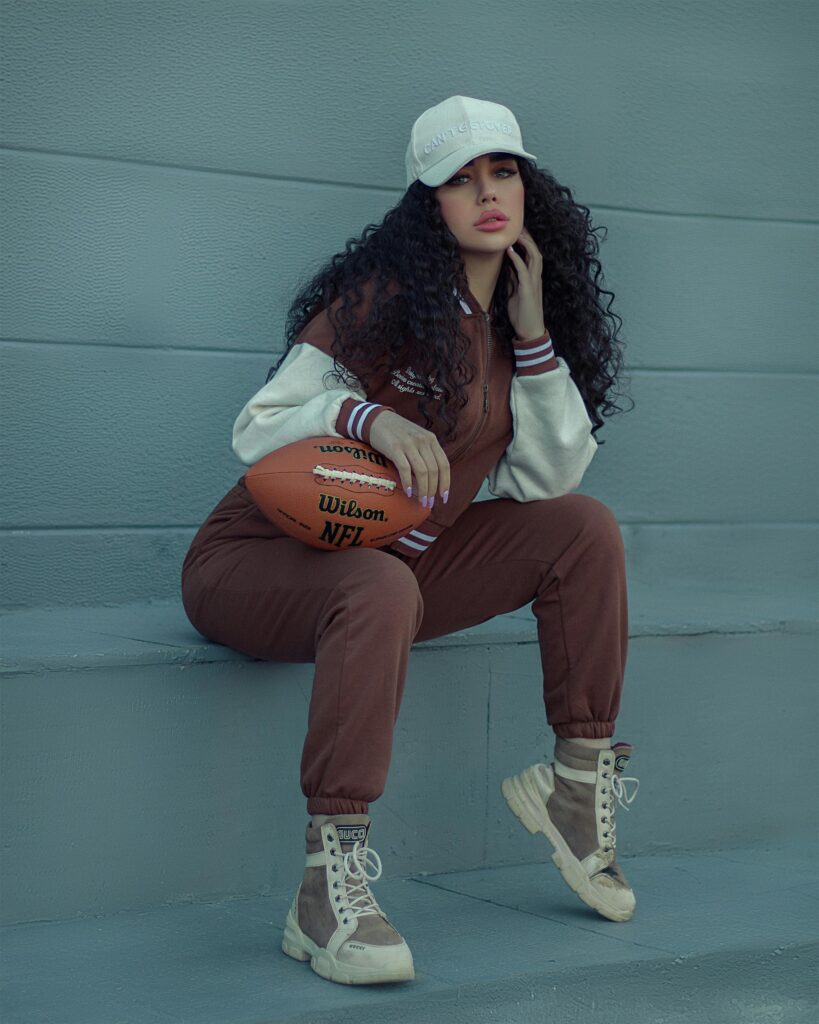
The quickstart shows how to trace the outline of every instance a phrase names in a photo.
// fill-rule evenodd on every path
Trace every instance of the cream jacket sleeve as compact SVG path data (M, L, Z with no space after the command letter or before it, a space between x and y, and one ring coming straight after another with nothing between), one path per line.
M560 357L555 357L548 333L542 339L515 342L516 374L511 383L510 402L513 421L513 439L487 478L488 489L495 497L508 498L523 502L558 497L577 488L598 447L591 432L592 424L581 395L571 376L567 363Z
M274 450L296 441L315 436L349 437L369 443L369 432L377 415L389 406L369 402L362 388L351 389L328 378L328 385L323 382L324 375L333 368L333 358L309 342L297 342L292 347L276 373L244 406L234 423L232 438L233 451L242 463L251 465Z

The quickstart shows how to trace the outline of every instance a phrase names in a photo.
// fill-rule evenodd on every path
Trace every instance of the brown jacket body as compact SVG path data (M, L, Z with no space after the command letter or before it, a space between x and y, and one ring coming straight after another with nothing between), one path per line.
M388 546L406 557L418 557L472 502L486 479L491 494L523 501L557 497L577 487L597 448L590 418L564 359L555 356L548 331L539 339L514 342L514 359L506 355L493 336L493 316L483 311L471 292L453 297L461 308L462 326L470 341L468 360L477 372L468 387L468 404L461 410L456 438L440 443L452 469L448 503L438 500L426 521ZM326 311L319 312L304 328L275 375L245 404L233 428L233 450L241 461L250 466L269 452L303 438L330 435L370 443L370 431L377 416L387 408L414 422L425 425L417 404L424 387L410 366L374 373L367 389L325 384L322 377L333 368L333 328ZM446 432L443 421L435 416L433 401L429 411L434 423L429 427L440 439Z

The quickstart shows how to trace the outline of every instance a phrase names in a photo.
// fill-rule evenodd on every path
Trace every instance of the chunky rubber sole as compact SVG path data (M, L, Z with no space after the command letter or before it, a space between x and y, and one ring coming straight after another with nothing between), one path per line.
M325 979L342 984L373 984L409 981L415 978L414 965L411 958L392 965L377 967L365 967L338 961L326 948L320 947L311 939L301 931L291 907L288 913L282 943L282 949L285 954L299 961L309 961L313 971ZM383 947L390 950L401 947Z
M559 870L564 880L583 902L609 920L620 922L631 920L637 903L632 894L620 896L627 901L625 906L615 898L607 898L605 890L592 882L550 818L534 777L537 766L531 766L518 775L504 779L501 785L501 791L510 809L531 834L542 832L554 848L552 859ZM551 766L545 766L545 771L540 774L541 784L545 788L547 801L554 789L554 774ZM623 893L622 889L612 890L612 894L616 891Z

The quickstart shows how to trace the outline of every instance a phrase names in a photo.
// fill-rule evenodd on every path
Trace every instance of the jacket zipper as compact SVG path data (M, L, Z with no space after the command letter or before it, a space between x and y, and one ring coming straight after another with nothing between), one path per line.
M488 381L489 369L491 354L491 339L490 314L485 312L484 317L487 329L487 349L486 372L483 386L484 400L484 413L488 412L488 392L489 388Z
M489 388L488 381L489 369L491 354L491 337L490 314L486 311L483 315L486 326L486 359L482 386L483 400L483 411L481 419L479 423L467 442L457 453L448 460L450 465L459 458L471 446L483 427L489 407L488 402L488 392Z

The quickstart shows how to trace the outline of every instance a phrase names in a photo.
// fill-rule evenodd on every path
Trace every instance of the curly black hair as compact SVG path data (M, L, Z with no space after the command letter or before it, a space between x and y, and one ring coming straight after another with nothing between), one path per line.
M409 364L425 387L417 405L428 430L433 422L428 413L430 401L439 404L438 415L447 427L446 440L455 435L457 413L468 401L463 387L475 376L467 357L470 342L460 327L461 309L453 289L465 295L468 285L458 242L444 221L433 189L416 180L378 224L367 224L359 238L347 240L344 252L337 253L299 290L286 316L286 347L280 360L267 372L269 382L308 322L324 308L335 331L333 371L327 371L352 388L360 383L366 393L371 374ZM593 228L589 209L575 202L570 189L526 159L516 158L524 187L524 223L543 256L543 313L556 355L565 359L597 433L605 417L623 410L607 397L621 370L623 343L616 338L623 320L610 310L614 294L603 288L597 231L607 233L604 227ZM508 256L503 260L494 295L494 335L511 359L514 331L507 315L506 298L517 277ZM354 314L369 290L366 315ZM436 397L432 384L441 388Z

